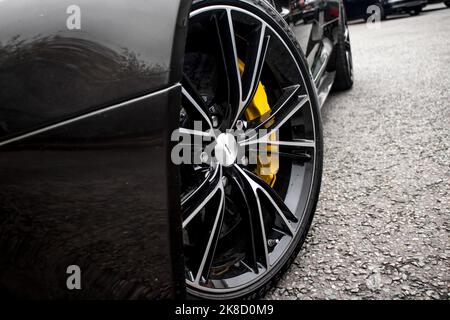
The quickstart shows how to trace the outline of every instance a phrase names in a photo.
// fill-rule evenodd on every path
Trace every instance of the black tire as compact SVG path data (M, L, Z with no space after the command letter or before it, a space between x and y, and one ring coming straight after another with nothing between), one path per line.
M445 5L450 8L450 1L446 1L448 2L445 2Z
M292 237L287 248L278 260L269 268L248 285L233 291L216 292L204 291L198 286L191 286L187 283L188 298L195 299L253 299L264 296L275 284L293 262L304 242L312 222L318 199L321 185L323 153L322 128L319 105L315 88L306 60L295 37L286 22L272 7L263 1L255 0L194 0L192 7L192 12L204 10L211 6L231 6L246 11L261 18L283 41L299 67L304 83L306 91L309 95L309 100L314 127L315 145L313 171L309 192L306 198L303 217L299 220L296 233Z
M336 76L334 84L333 89L337 91L347 90L353 87L353 63L350 39L345 10L341 9L341 13L338 25L338 31L337 42L334 49L335 60L335 64Z

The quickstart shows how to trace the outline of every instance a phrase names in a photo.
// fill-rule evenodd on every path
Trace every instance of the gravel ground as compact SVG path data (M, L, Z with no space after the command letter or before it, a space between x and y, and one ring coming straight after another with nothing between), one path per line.
M325 162L321 196L313 225L306 243L292 267L267 298L278 299L450 299L450 61L450 10L439 4L427 7L427 11L416 17L395 17L383 22L378 30L368 29L364 23L355 23L350 26L356 75L352 91L331 95L323 110L325 145Z

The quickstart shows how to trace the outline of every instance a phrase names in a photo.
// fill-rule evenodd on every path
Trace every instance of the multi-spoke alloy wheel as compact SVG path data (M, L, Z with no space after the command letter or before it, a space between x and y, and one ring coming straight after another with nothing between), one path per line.
M181 202L185 256L185 273L188 292L195 296L205 298L235 298L264 293L297 253L309 229L319 192L322 168L322 142L320 118L316 95L308 69L296 41L280 17L262 1L194 1L189 23L183 82L183 101L180 116L180 132L189 137L191 141L198 141L189 155L193 161L180 165Z

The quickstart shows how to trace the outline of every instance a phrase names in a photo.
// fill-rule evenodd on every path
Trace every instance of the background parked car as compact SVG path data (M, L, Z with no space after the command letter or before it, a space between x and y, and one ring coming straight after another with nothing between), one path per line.
M387 15L397 13L408 13L411 15L418 15L427 4L427 0L383 0L384 15Z
M367 19L369 15L367 11L372 6L376 6L380 8L380 12L383 12L382 0L344 0L344 5L346 10L347 16L349 20L358 19ZM382 19L386 16L382 15Z
M344 4L346 9L348 19L367 19L376 12L373 10L371 10L371 6L376 6L379 8L379 12L381 20L383 20L389 15L397 13L408 13L411 15L418 15L427 4L427 0L344 0Z
M444 0L428 0L428 4L433 4L442 2L448 7L450 7L450 0L442 1Z

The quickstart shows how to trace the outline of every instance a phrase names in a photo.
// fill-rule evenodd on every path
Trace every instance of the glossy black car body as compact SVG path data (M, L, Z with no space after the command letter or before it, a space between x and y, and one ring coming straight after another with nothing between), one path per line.
M184 34L189 4L179 1L135 1L131 7L127 1L77 1L81 11L81 30L68 30L66 26L68 1L33 1L13 0L0 2L0 121L1 125L0 158L0 281L3 291L13 295L44 298L76 298L93 297L112 298L135 297L158 298L173 297L182 292L184 278L182 272L183 259L178 252L180 247L177 189L173 183L175 171L168 158L170 128L175 126L180 94L181 64L184 52ZM66 267L75 264L83 270L84 291L68 291L66 285ZM149 21L153 21L159 28L153 28Z
M170 161L170 135L178 124L185 37L191 1L172 0L149 1L101 0L78 0L77 5L81 10L81 28L72 30L67 27L69 1L44 0L40 1L5 0L0 2L0 292L8 296L32 298L142 298L151 299L184 297L184 283L179 191L177 169ZM341 13L339 1L335 0L316 1L307 8L294 29L310 66L312 76L322 105L332 87L335 75L332 69L333 50L336 40L333 35ZM67 267L77 264L82 270L83 281L82 290L67 290Z

